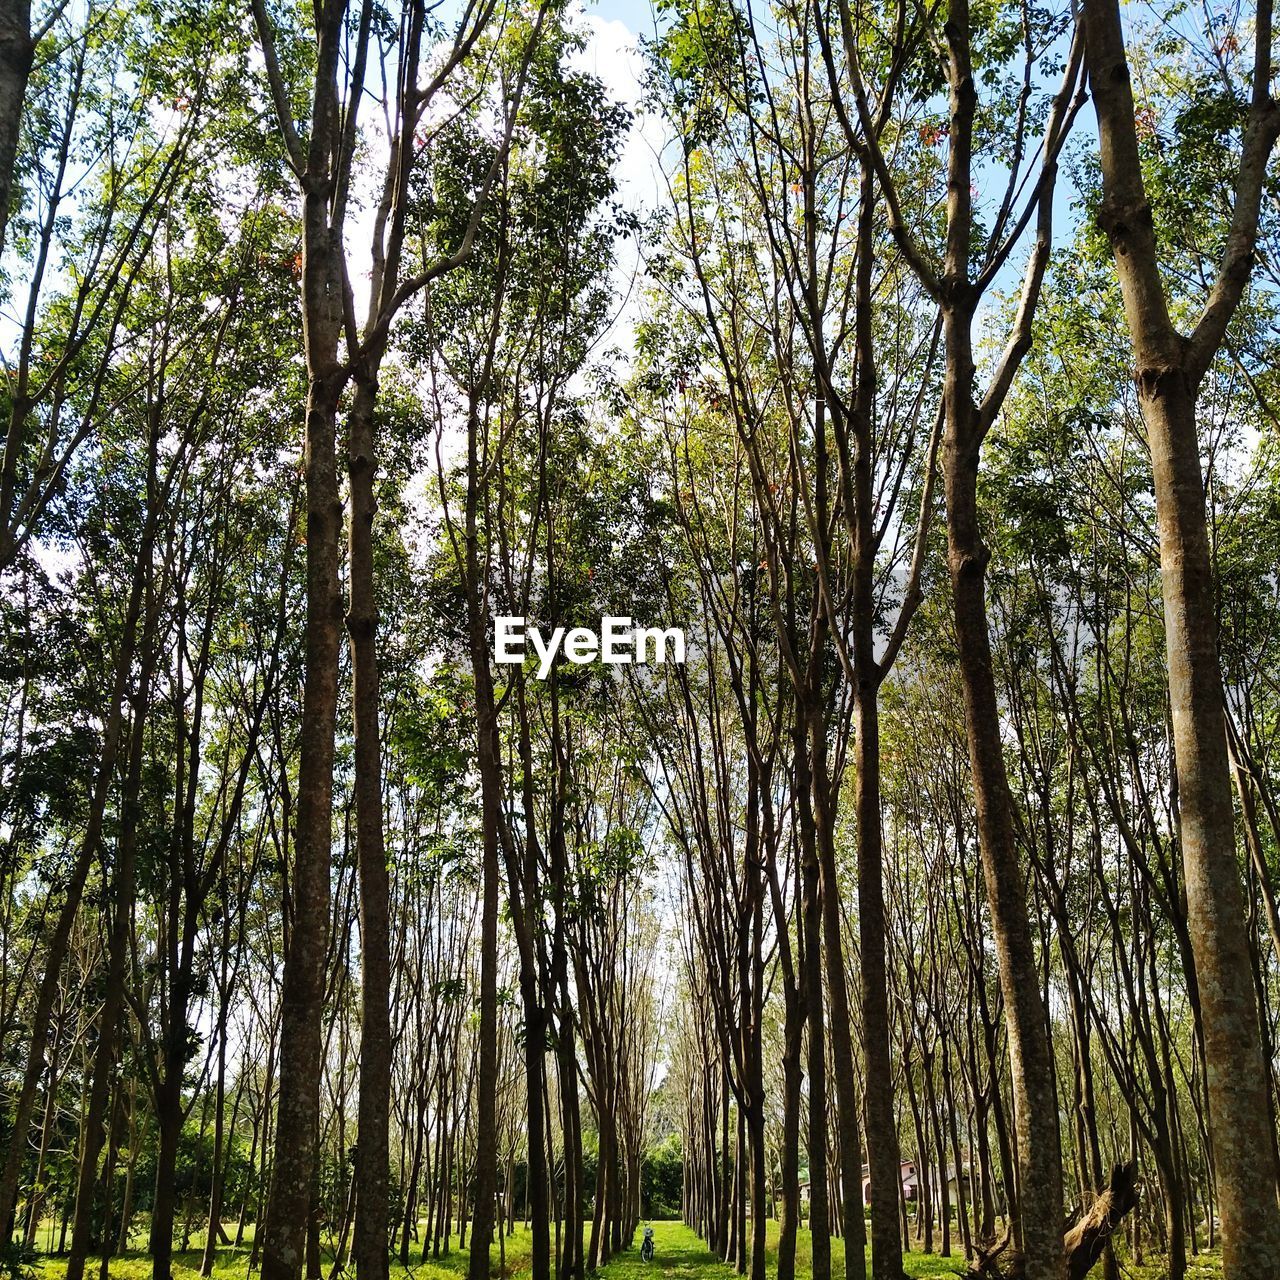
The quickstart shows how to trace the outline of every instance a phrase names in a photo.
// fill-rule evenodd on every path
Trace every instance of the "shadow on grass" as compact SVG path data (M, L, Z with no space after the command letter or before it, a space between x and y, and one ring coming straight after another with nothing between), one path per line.
M727 1280L734 1275L733 1269L722 1262L691 1229L678 1222L660 1221L653 1223L656 1250L654 1260L647 1264L639 1258L639 1244L643 1237L642 1230L637 1232L634 1245L615 1257L596 1274L609 1280L656 1280L660 1276L678 1280L688 1280L696 1275L709 1280Z
M642 1263L638 1251L643 1232L638 1230L633 1244L593 1275L592 1280L738 1280L734 1269L713 1253L691 1229L678 1221L653 1221L656 1251L653 1262ZM413 1249L408 1268L392 1259L391 1280L460 1280L468 1270L469 1250L458 1247L456 1237L450 1253L442 1258L420 1261L420 1244ZM511 1280L529 1276L530 1234L518 1223L514 1234L506 1240L505 1267L499 1268L499 1250L496 1241L491 1252L491 1275ZM951 1258L910 1252L904 1258L904 1270L912 1278L950 1277L966 1268L962 1251L957 1247ZM259 1272L248 1272L249 1245L218 1249L211 1280L259 1280ZM110 1280L151 1280L152 1262L141 1249L110 1260ZM1162 1260L1149 1260L1146 1265L1134 1265L1127 1257L1121 1264L1126 1280L1165 1280L1169 1271ZM174 1254L174 1280L199 1280L201 1250L193 1249ZM1221 1280L1220 1257L1203 1255L1190 1261L1186 1280ZM812 1280L811 1253L809 1232L802 1229L797 1238L796 1280ZM38 1258L36 1273L38 1280L64 1280L66 1259L48 1255ZM776 1277L777 1222L767 1222L766 1276ZM832 1280L844 1280L843 1241L832 1239ZM332 1276L332 1254L325 1250L322 1280ZM98 1258L93 1258L87 1271L90 1280L98 1280ZM334 1280L356 1280L350 1265Z

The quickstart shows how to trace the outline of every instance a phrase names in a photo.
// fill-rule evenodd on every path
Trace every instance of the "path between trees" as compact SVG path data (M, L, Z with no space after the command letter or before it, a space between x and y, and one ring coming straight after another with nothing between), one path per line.
M735 1270L710 1251L694 1231L678 1220L654 1222L656 1253L653 1263L643 1263L638 1255L642 1229L637 1231L635 1246L621 1253L596 1273L596 1280L737 1280ZM447 1257L404 1268L393 1262L392 1280L454 1280L466 1275L470 1251L456 1248ZM498 1242L492 1248L493 1276L516 1280L528 1275L529 1233L519 1224L506 1241L506 1267L500 1271ZM905 1270L910 1277L954 1276L966 1267L960 1251L949 1257L911 1252L904 1255ZM151 1259L142 1252L111 1259L110 1280L151 1280ZM247 1248L219 1249L211 1280L246 1280ZM174 1280L198 1280L201 1249L195 1248L174 1254ZM1222 1273L1217 1255L1206 1255L1189 1263L1186 1280L1218 1280ZM801 1231L797 1244L797 1280L811 1280L808 1231ZM49 1257L36 1269L37 1280L63 1280L66 1259ZM1126 1280L1164 1280L1159 1267L1137 1266L1126 1260L1122 1272ZM776 1274L777 1222L770 1219L767 1237L768 1273ZM832 1240L832 1275L843 1275L843 1242L837 1238ZM331 1280L332 1258L325 1255L324 1279ZM343 1280L356 1280L353 1267L342 1272ZM92 1259L92 1274L97 1275L97 1259Z

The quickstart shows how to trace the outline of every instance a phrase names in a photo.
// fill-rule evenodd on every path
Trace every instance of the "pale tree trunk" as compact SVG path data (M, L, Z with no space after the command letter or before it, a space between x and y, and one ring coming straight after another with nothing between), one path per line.
M307 1231L312 1215L319 1123L322 1028L331 892L332 801L342 604L339 580L342 516L337 467L336 414L350 370L337 359L343 324L342 217L345 187L334 189L333 174L344 143L339 128L337 80L347 6L344 0L330 0L318 9L312 131L304 143L298 134L276 54L274 31L264 0L253 0L253 11L283 139L303 194L302 310L308 378L303 461L305 489L306 615L303 704L300 730L294 865L288 884L288 927L281 1004L278 1104L275 1131L284 1141L277 1141L262 1232L262 1280L297 1280L306 1259Z
M1104 197L1098 218L1112 245L1135 359L1137 390L1149 441L1157 509L1171 714L1178 786L1178 816L1190 932L1201 1008L1214 1167L1221 1212L1223 1267L1227 1280L1250 1280L1273 1272L1280 1254L1280 1219L1271 1146L1259 1137L1272 1129L1258 1006L1252 976L1235 831L1208 533L1196 418L1197 394L1249 279L1256 240L1261 188L1280 125L1280 107L1270 98L1272 13L1269 0L1256 7L1253 98L1244 127L1232 218L1217 276L1192 335L1185 339L1173 326L1163 285L1151 211L1143 181L1134 107L1119 9L1114 0L1087 0L1088 70L1097 110Z
M1016 1129L1021 1236L1030 1280L1061 1280L1065 1270L1060 1149L1053 1059L1028 914L1024 879L1014 839L1012 805L1004 758L985 598L985 572L989 553L980 537L977 508L977 447L972 444L974 409L968 389L973 375L968 318L950 313L946 319L948 349L946 433L943 448L947 509L948 553L980 849L1007 1024Z
M33 62L35 42L31 35L31 0L0 0L0 252L3 248L13 195L13 179L25 94Z

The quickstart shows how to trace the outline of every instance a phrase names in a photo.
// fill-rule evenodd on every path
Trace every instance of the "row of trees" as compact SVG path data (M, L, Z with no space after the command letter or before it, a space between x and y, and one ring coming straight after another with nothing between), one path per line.
M819 1280L841 1235L847 1276L898 1279L908 1244L964 1250L980 1271L1058 1280L1154 1250L1177 1278L1200 1247L1221 1247L1225 1275L1255 1280L1280 1253L1275 997L1280 951L1275 735L1274 185L1271 9L1200 19L1170 10L1129 65L1116 0L1058 12L1029 6L664 3L648 54L648 100L669 131L669 187L649 223L624 209L613 167L629 118L579 62L582 39L563 7L476 0L448 19L423 2L205 3L5 7L0 16L0 203L6 210L0 773L0 1051L5 1099L0 1214L11 1247L67 1249L69 1278L131 1245L140 1216L157 1277L197 1238L208 1275L220 1245L245 1243L267 1280L355 1268L363 1280L463 1246L479 1280L523 1217L533 1280L586 1275L628 1245L641 1215L646 1147L679 1133L686 1219L743 1272L762 1279L775 1210L779 1280L795 1276L803 1213ZM607 613L686 626L688 662L664 667L494 665L492 618L588 626ZM632 351L602 350L619 300L614 258L628 236L644 247L647 279ZM1091 95L1098 147L1080 124Z
M1262 823L1271 713L1258 714L1257 667L1230 667L1226 715L1218 628L1247 611L1253 644L1264 643L1274 585L1268 559L1235 573L1230 558L1266 521L1245 495L1270 486L1274 456L1253 425L1270 414L1258 339L1270 307L1265 289L1243 304L1260 242L1277 122L1270 9L1172 27L1140 62L1137 97L1115 4L1069 12L790 5L768 15L727 5L676 4L653 52L655 96L685 147L672 181L640 412L661 422L677 526L692 564L710 658L664 739L673 835L685 863L686 1078L689 1211L713 1247L763 1276L763 1210L780 1182L779 1275L793 1275L804 1150L815 1274L830 1274L830 1231L844 1235L846 1276L862 1276L865 1202L874 1276L897 1278L908 1236L905 1182L916 1202L917 1240L950 1251L953 1224L978 1269L1039 1277L1086 1274L1144 1186L1131 1245L1165 1252L1174 1277L1201 1244L1221 1242L1226 1275L1266 1270L1277 1246L1271 858L1275 833ZM1059 166L1069 155L1083 209L1046 297ZM1093 97L1100 147L1068 146L1086 96ZM1032 242L1015 296L1003 298L1023 236ZM1214 426L1202 442L1197 406Z
M497 595L537 612L584 595L583 555L629 507L623 484L596 485L605 445L573 385L605 316L611 243L632 224L614 203L610 156L626 120L595 80L570 66L580 42L558 10L471 6L450 34L427 6L321 5L314 17L258 3L250 29L234 6L59 8L25 38L34 59L16 162L11 285L30 294L5 392L13 417L5 456L6 549L4 1036L7 1105L0 1209L9 1239L68 1250L68 1274L146 1239L155 1275L172 1275L173 1254L203 1234L206 1275L220 1246L252 1239L249 1264L273 1276L354 1264L360 1275L467 1246L481 1274L520 1216L531 1222L535 1272L594 1269L635 1231L661 986L639 828L646 814L618 706L599 682L493 687L484 622Z

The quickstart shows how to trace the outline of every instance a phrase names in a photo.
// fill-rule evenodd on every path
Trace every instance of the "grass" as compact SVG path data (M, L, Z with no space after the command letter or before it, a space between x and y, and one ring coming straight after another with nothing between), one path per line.
M734 1270L709 1251L692 1230L678 1222L654 1222L657 1251L654 1263L647 1272L638 1257L638 1245L612 1262L599 1274L609 1280L737 1280ZM951 1277L966 1270L962 1244L956 1239L951 1257L909 1251L904 1257L904 1269L909 1277ZM1222 1270L1216 1254L1189 1261L1186 1280L1220 1280ZM1168 1270L1158 1263L1137 1266L1121 1259L1121 1280L1165 1280ZM797 1241L796 1280L811 1280L811 1237L808 1230L801 1230ZM771 1219L766 1225L766 1270L771 1276L776 1270L777 1222ZM832 1276L843 1276L844 1248L842 1240L832 1239ZM661 1270L660 1277L653 1274L654 1266ZM1101 1276L1100 1266L1094 1274Z
M597 1273L598 1280L737 1280L734 1270L711 1252L692 1230L679 1222L654 1221L656 1259L647 1265L639 1259L640 1231L634 1244ZM466 1273L470 1251L458 1248L456 1236L448 1257L419 1263L415 1255L407 1268L393 1261L392 1280L457 1280ZM904 1256L904 1268L910 1277L952 1276L966 1268L962 1248L957 1242L951 1257L911 1252ZM520 1223L506 1241L504 1276L514 1280L529 1270L530 1234ZM226 1247L218 1249L213 1274L216 1280L247 1280L249 1244L237 1248ZM150 1280L151 1260L144 1251L135 1251L110 1260L110 1280ZM174 1280L199 1280L200 1247L174 1254ZM1217 1256L1203 1256L1188 1263L1187 1280L1217 1280L1222 1274ZM1122 1280L1164 1280L1167 1271L1157 1262L1139 1266L1122 1259ZM796 1280L811 1280L810 1234L804 1229L797 1238ZM63 1280L66 1260L48 1256L39 1262L39 1280ZM766 1269L770 1275L776 1271L777 1221L767 1222ZM843 1241L832 1239L832 1270L834 1276L843 1276ZM499 1248L496 1241L491 1250L493 1275L499 1274ZM88 1280L97 1280L99 1273L96 1258L87 1270ZM326 1253L324 1274L327 1279L333 1261ZM354 1271L347 1270L344 1280L354 1280Z
M458 1280L466 1275L470 1251L459 1247L455 1232L449 1254L439 1259L419 1260L421 1245L414 1245L408 1267L392 1259L391 1275L398 1280ZM217 1248L212 1275L215 1280L247 1280L252 1234L251 1228L244 1244L238 1247L226 1246ZM109 1265L109 1280L150 1280L152 1269L150 1255L144 1250L133 1250L112 1258ZM505 1241L505 1268L501 1275L514 1278L527 1271L531 1246L530 1233L518 1222L514 1231ZM193 1248L173 1254L173 1274L176 1280L199 1280L203 1249L202 1232L198 1238L193 1236ZM37 1262L38 1280L63 1280L66 1269L65 1257L43 1256ZM503 1250L495 1240L491 1248L491 1273L498 1276ZM86 1280L98 1280L100 1261L93 1257L86 1269ZM328 1280L333 1261L332 1250L325 1249L323 1275ZM354 1280L354 1268L350 1266L343 1272L343 1280Z

